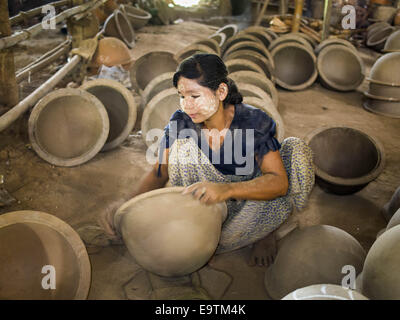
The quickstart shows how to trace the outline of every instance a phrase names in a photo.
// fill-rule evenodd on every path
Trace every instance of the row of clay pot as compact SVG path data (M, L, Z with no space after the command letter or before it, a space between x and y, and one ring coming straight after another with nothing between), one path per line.
M369 82L369 87L368 91L364 92L365 97L363 105L366 109L375 113L395 118L400 118L400 77L398 72L394 72L393 70L399 70L400 66L400 52L393 52L385 54L376 61L370 71L370 75L367 79Z
M106 79L96 79L85 83L78 89L67 88L53 91L40 100L33 109L29 119L29 135L31 144L36 153L44 160L54 165L70 167L82 164L90 160L100 151L110 150L120 145L128 136L134 127L137 116L137 107L131 92L117 81Z

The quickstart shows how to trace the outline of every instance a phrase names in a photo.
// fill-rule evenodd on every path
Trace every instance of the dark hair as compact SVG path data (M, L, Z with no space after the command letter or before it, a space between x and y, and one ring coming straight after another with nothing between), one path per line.
M214 54L209 54L200 53L191 56L182 61L173 77L173 85L177 88L178 81L181 76L188 79L196 79L199 84L214 91L217 90L221 83L226 83L228 86L228 94L223 103L225 108L229 104L237 104L242 102L243 98L233 80L229 78L227 69L220 57Z

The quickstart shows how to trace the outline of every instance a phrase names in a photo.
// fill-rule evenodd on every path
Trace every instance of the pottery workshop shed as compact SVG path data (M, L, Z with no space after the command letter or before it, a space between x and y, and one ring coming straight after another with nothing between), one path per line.
M400 0L25 0L0 0L0 300L400 300L400 86ZM244 174L248 164L252 169Z

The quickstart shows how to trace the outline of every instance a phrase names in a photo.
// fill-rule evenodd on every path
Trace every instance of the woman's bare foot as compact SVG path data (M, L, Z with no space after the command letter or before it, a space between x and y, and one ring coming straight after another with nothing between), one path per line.
M115 229L114 222L114 216L119 207L122 205L123 201L116 201L106 208L100 215L97 220L99 225L110 238L113 238L118 239L119 237Z
M251 254L249 262L249 266L256 266L254 265L263 266L270 266L273 262L276 256L277 252L277 248L275 232L273 232L261 240L253 244L253 248Z

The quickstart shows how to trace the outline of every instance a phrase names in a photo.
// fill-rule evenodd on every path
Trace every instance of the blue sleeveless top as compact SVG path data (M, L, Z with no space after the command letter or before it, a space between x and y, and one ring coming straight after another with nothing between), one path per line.
M170 121L164 130L164 135L160 143L159 159L161 164L161 161L164 149L171 147L175 139L192 138L197 142L199 147L208 157L217 170L223 174L228 175L234 175L237 168L241 168L245 167L245 163L238 161L241 157L252 158L254 162L254 169L259 168L263 158L270 150L275 151L279 150L281 146L275 137L276 129L275 121L271 118L262 110L246 104L241 103L235 105L235 110L233 119L229 129L232 139L227 138L229 133L228 131L222 144L219 149L215 151L211 149L205 136L201 130L203 125L194 123L188 115L181 110L178 110L171 116ZM256 154L258 158L258 164L255 158ZM247 129L254 129L249 131Z

